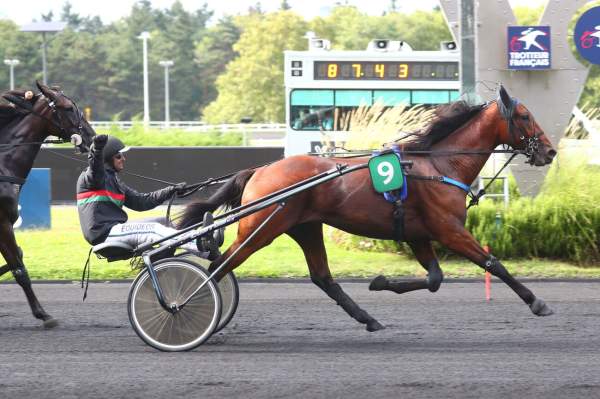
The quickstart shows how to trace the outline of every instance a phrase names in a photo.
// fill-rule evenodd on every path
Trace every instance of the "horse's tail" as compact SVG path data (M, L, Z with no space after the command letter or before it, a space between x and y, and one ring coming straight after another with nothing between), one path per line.
M241 198L246 184L256 170L248 168L237 173L231 178L211 196L205 200L201 200L190 203L185 208L180 214L176 216L176 223L178 230L200 222L203 220L205 212L213 212L218 208L223 206L227 208L234 208L241 205Z

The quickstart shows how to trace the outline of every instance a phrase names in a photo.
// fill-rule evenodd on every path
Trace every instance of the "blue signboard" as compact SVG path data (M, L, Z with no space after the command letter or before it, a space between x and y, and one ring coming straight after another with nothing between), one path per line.
M30 173L25 184L22 186L19 198L19 208L20 216L14 227L19 229L36 228L51 228L50 206L51 200L50 177L50 168L33 168Z
M600 7L593 7L582 14L576 24L573 38L578 51L581 56L593 64L600 64Z
M508 26L508 69L523 70L532 70L549 69L551 66L551 45L550 26Z

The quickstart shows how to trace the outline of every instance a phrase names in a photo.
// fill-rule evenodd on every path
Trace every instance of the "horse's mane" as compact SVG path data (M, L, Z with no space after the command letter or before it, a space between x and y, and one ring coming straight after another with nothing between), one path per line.
M416 138L409 141L404 145L404 150L430 150L433 145L442 140L451 134L481 111L486 104L470 105L461 100L440 106L436 109L434 119L423 129L422 133L416 135Z
M6 126L14 122L21 120L27 113L23 110L10 103L0 103L0 132L2 132ZM17 90L13 90L4 92L0 96L8 94L22 98L24 100L25 95L25 91ZM32 101L34 102L36 97L34 97Z

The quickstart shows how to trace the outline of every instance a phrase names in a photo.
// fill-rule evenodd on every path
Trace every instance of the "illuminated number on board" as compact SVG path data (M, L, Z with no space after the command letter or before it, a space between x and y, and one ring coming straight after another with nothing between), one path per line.
M385 65L383 64L375 64L375 73L380 77L378 78L382 78L384 77L385 69Z
M393 166L390 162L384 161L377 165L377 171L380 176L385 177L383 184L386 185L393 179L394 175L394 170Z
M398 77L401 78L407 78L408 74L408 65L406 64L400 64L399 67L399 72Z
M359 64L352 64L352 68L353 68L355 72L355 76L356 78L360 78L362 76L361 69L361 65Z
M328 64L327 73L327 77L330 78L336 78L337 76L338 68L337 64Z

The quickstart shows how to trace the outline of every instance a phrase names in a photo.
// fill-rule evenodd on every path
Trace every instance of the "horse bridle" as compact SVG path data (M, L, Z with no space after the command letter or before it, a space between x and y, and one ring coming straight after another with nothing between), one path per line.
M62 140L62 143L70 142L77 147L82 144L83 126L83 122L84 118L82 113L75 102L70 98L61 92L57 92L63 97L69 100L72 105L74 114L76 115L77 119L75 123L70 119L71 124L76 126L76 133L70 135L69 139L63 138L71 133L64 127L64 116L58 110L55 102L40 93L38 95L45 99L52 113L52 119L49 119L31 109L31 113L47 121L59 130L62 135L57 136Z
M39 113L34 110L32 105L28 101L23 101L17 97L11 98L10 101L14 104L19 106L25 110L30 114L42 119L48 122L58 129L62 135L66 136L70 133L63 125L64 121L60 113L57 109L56 104L41 93L39 93L35 96L40 96L45 99L52 113L52 118L50 119ZM46 140L39 142L31 142L15 144L0 145L0 148L4 146L10 146L12 147L26 145L60 144L69 142L74 145L78 150L83 141L82 137L83 131L83 115L74 101L59 91L59 94L68 99L71 103L77 116L77 121L72 125L76 125L77 133L70 134L70 140L58 135L59 140ZM27 179L19 177L6 175L0 175L0 182L6 182L19 185L23 185Z
M534 156L539 153L540 146L539 141L540 134L534 132L533 136L528 136L525 130L519 126L516 125L513 119L514 110L518 104L518 100L512 97L509 107L506 107L503 101L499 97L496 101L502 118L506 120L508 125L509 136L512 138L513 143L512 147L515 149L520 143L524 143L523 155L527 156L527 162L532 165L534 164ZM533 131L533 120L530 116L530 125ZM520 134L517 142L517 133L514 129L518 129Z

